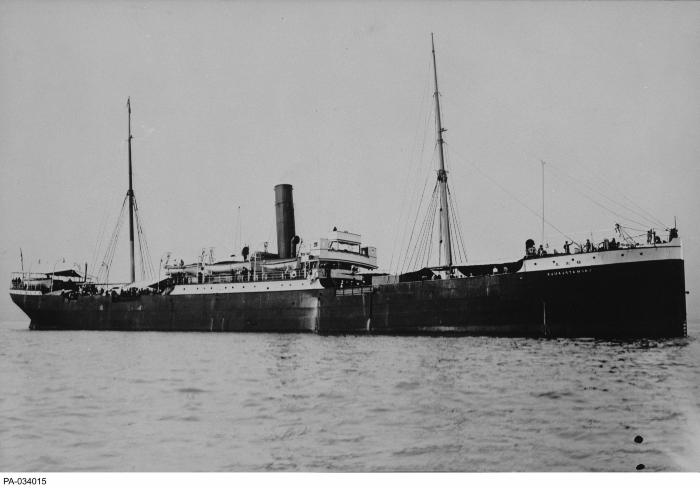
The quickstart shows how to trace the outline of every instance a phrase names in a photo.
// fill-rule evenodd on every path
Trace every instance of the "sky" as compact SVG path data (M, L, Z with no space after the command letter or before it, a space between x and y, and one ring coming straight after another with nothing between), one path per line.
M579 239L612 237L615 222L643 231L652 225L670 226L676 217L684 247L689 317L700 317L700 164L700 4L696 2L310 2L163 2L0 1L0 277L19 269L21 247L25 268L36 271L101 261L127 189L127 97L131 97L135 191L154 267L166 252L190 262L210 246L219 260L240 252L239 242L261 249L266 240L275 249L273 185L293 184L298 235L308 243L336 227L362 234L364 243L378 247L379 266L386 269L401 267L423 187L431 193L436 167L430 34L434 32L450 185L469 263L519 259L527 238L541 239L541 161L545 161L545 241L560 251L566 235ZM124 281L128 276L127 227L123 228L110 278ZM0 319L22 319L6 294L0 300Z

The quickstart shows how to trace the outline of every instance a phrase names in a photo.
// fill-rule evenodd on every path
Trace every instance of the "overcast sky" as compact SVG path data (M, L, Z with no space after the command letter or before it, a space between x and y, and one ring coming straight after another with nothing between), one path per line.
M430 192L435 173L429 33L435 32L450 181L470 262L520 258L526 237L540 238L541 160L546 160L546 217L559 231L578 238L611 236L615 222L643 229L639 206L668 226L677 217L685 253L690 316L700 310L700 195L700 5L696 2L661 3L291 2L4 2L0 3L0 240L0 276L19 268L20 246L28 269L41 270L93 260L100 230L112 231L127 187L126 98L132 96L135 188L155 266L166 250L189 261L204 247L214 247L218 259L237 252L239 239L259 249L265 240L275 247L273 186L278 183L293 184L298 233L309 242L336 226L362 234L365 243L377 246L381 267L395 265L406 246L404 233L415 217L417 199L427 178ZM126 226L111 277L118 280L128 277ZM0 317L21 317L5 295L0 302ZM564 237L548 225L545 240L560 250ZM239 205L243 237L237 235Z

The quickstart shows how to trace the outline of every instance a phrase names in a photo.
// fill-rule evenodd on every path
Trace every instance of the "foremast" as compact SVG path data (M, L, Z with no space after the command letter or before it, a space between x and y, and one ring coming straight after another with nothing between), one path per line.
M443 134L446 130L442 126L437 74L435 49L433 32L431 33L432 55L433 61L435 90L434 94L436 110L436 123L437 141L439 152L439 168L437 172L437 176L440 195L440 241L439 248L441 252L444 247L444 261L441 260L440 265L446 266L451 274L453 266L453 259L450 227L449 208L447 185L447 173L445 169L444 158L444 143Z
M131 143L133 137L131 131L131 117L130 96L127 101L128 115L128 167L129 187L127 192L127 196L129 204L129 228L130 250L130 283L135 283L135 257L134 234L134 197L132 171L132 150Z

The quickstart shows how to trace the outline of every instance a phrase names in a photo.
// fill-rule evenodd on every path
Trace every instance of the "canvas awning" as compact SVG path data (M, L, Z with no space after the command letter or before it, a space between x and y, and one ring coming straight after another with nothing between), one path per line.
M81 275L74 270L72 269L65 269L67 270L52 271L54 272L47 273L46 272L47 276L67 277L72 278L82 278L82 275Z

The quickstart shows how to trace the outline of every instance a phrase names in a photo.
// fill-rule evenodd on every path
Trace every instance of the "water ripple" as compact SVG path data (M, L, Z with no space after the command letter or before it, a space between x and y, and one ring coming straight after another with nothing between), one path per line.
M459 338L394 337L320 337L311 335L49 332L33 332L5 323L1 333L0 369L4 391L0 404L0 463L12 471L421 471L632 471L642 462L649 471L700 470L700 325L690 325L691 337L666 341L551 340L475 337ZM645 439L640 445L633 440L638 434Z

